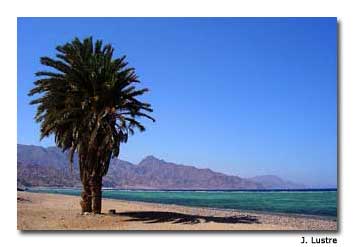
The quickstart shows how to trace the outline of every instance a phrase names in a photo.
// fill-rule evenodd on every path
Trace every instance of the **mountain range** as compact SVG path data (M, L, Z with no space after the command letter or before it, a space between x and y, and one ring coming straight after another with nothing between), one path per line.
M108 174L103 178L103 187L126 189L205 189L203 190L226 189L299 189L306 187L303 185L288 181L273 175L258 176L251 178L243 178L233 175L228 175L207 169L202 169L191 166L183 165L165 161L149 155L136 165L129 162L118 159L112 159ZM75 157L73 171L70 171L67 154L55 147L50 147L46 148L38 146L17 144L17 186L21 188L26 187L81 187L77 162L77 158Z

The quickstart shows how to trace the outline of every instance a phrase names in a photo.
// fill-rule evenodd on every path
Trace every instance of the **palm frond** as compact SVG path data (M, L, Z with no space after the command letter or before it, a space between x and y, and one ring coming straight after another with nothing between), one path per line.
M138 97L148 92L148 88L137 89L135 85L140 82L134 68L128 66L125 55L114 59L114 48L109 44L104 45L101 40L93 41L92 37L81 40L76 38L70 42L56 47L57 54L55 59L45 56L40 59L41 64L51 70L38 71L35 75L41 77L34 82L34 87L29 91L28 96L39 96L31 100L30 104L37 105L37 112L34 119L41 124L41 139L53 134L57 146L64 151L69 150L69 162L71 167L74 155L77 151L81 178L86 179L87 175L95 173L103 175L107 173L111 158L119 155L121 143L127 142L129 135L134 134L136 129L140 131L145 131L145 126L136 118L145 118L155 121L153 117L147 114L153 111L150 104L139 101Z

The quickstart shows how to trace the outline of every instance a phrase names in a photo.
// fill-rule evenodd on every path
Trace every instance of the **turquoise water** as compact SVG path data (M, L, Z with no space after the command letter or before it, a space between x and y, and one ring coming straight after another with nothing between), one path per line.
M316 190L294 191L144 191L112 190L103 190L103 197L107 198L157 203L181 205L199 207L205 207L225 209L233 209L251 211L257 211L275 213L297 214L330 217L336 218L337 214L337 190ZM49 189L29 189L33 192L40 192L55 193L71 195L80 195L80 190L76 189Z

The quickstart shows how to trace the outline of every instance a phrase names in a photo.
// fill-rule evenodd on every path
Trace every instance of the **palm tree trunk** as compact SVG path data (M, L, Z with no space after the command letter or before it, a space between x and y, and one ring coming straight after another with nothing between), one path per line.
M96 175L91 177L91 184L92 202L92 209L93 213L98 214L102 213L101 212L102 202L102 176Z
M88 212L92 212L92 195L90 187L89 180L88 179L84 179L82 180L83 188L81 194L81 199L80 204L82 209L82 213Z

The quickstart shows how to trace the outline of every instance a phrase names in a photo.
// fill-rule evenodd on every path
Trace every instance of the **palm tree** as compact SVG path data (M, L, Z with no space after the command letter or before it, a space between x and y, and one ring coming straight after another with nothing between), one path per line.
M41 56L40 63L51 68L47 71L40 71L35 74L40 78L34 82L35 86L29 93L29 97L38 94L38 97L29 103L38 105L35 120L41 124L41 139L50 135L54 134L56 144L63 152L67 151L69 155L69 163L72 170L74 153L77 153L81 181L83 186L81 204L82 212L88 212L101 213L101 199L102 177L107 174L110 162L113 157L118 157L120 150L120 143L128 142L128 136L134 133L135 128L144 132L144 126L139 122L139 118L147 118L155 121L148 113L152 112L151 105L137 99L137 97L147 92L148 88L138 89L134 86L139 81L134 68L128 68L125 56L115 59L113 57L113 49L111 45L103 45L101 40L93 42L91 37L80 41L77 37L71 42L57 47L56 59Z

